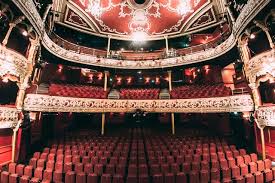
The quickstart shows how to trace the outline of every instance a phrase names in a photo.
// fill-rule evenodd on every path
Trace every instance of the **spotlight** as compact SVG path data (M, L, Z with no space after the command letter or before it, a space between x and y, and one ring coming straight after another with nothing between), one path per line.
M250 35L250 39L255 39L255 37L256 37L254 33L253 33L251 34Z
M23 36L27 37L28 35L28 33L25 29L22 33Z
M9 81L7 77L3 77L2 80L3 83L8 83L8 81Z
M137 32L133 32L132 36L132 40L135 42L144 42L146 40L147 36L147 34L145 32L141 31L135 31Z
M143 72L141 71L136 72L139 74L140 74Z

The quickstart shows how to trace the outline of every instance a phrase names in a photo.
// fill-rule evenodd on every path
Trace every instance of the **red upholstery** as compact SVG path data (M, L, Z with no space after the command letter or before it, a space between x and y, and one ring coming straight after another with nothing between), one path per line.
M171 98L177 99L178 98L184 99L193 98L199 98L216 97L220 97L227 96L231 95L231 89L226 87L222 84L210 85L197 85L193 84L195 85L187 85L178 87L174 87L172 91L169 93L171 94Z
M83 98L96 98L100 99L107 98L108 91L105 92L103 88L104 87L88 86L82 85L64 84L51 84L49 88L49 95L56 96L72 97Z
M158 89L121 89L120 92L120 98L123 99L158 99L159 95L159 91L161 91Z

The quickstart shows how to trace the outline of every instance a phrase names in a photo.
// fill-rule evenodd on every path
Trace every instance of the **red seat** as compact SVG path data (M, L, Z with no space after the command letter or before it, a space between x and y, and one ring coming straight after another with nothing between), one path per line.
M236 177L235 178L235 182L238 183L245 183L245 178L242 176L238 176Z
M14 174L10 174L9 177L9 183L17 183L19 179L19 178L18 174L12 173Z
M255 174L255 179L256 183L264 183L264 177L262 173L258 171L256 172L255 172L254 176Z
M124 181L123 176L119 174L115 174L113 177L113 179L112 183L124 183Z
M46 169L43 174L43 180L47 180L52 181L53 177L53 171L50 169Z
M187 183L187 178L184 172L180 172L176 174L176 183Z
M189 172L189 177L190 181L188 182L193 183L199 183L200 182L199 175L198 171L193 171L193 170Z
M96 173L98 175L102 175L103 173L103 168L104 168L103 164L96 164L94 167L94 173Z
M210 174L208 170L201 170L200 173L200 182L203 183L208 183L210 180Z
M22 164L18 164L16 167L16 174L18 174L20 176L24 175L24 167L26 167Z
M54 170L53 177L53 182L63 182L62 179L62 171L58 170L56 170L55 172Z
M27 165L26 167L25 165L24 171L24 175L29 176L27 177L32 177L33 175L33 167L29 165Z
M140 174L138 178L138 182L141 183L149 183L149 179L148 174Z
M248 183L255 183L255 179L254 175L250 174L246 174L245 177L245 182Z
M68 171L67 173L66 171L65 178L65 182L68 183L75 183L76 179L76 176L74 171Z
M15 174L16 172L16 163L10 163L8 166L8 172L12 174Z
M30 179L30 177L25 175L23 175L22 177L21 175L19 182L22 183L29 183Z
M91 174L88 174L87 179L87 183L98 183L98 178L97 174L93 173L89 173Z
M39 178L35 177L33 177L32 179L31 177L30 183L39 183L40 182Z
M152 177L153 183L163 183L164 182L163 177L163 175L161 174L154 174Z
M132 174L128 174L126 181L126 183L137 183L138 181L137 176Z
M265 169L264 172L264 182L271 182L273 179L273 175L271 170L269 169Z
M215 181L219 181L220 179L220 173L219 169L213 168L211 170L211 182L212 180Z
M44 179L43 178L43 168L41 167L37 167L34 171L34 177L38 178L40 180Z

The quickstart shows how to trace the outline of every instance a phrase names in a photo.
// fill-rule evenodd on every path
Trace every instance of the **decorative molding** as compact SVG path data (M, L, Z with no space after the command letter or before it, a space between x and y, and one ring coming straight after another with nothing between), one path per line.
M31 111L37 111L44 112L42 111L53 112L86 112L90 113L101 112L132 112L138 109L149 112L160 112L193 113L204 113L227 112L237 112L254 111L254 106L253 101L250 95L240 95L225 97L209 98L187 99L156 100L128 100L96 99L80 98L64 97L43 95L33 94L28 94L25 99L24 106L24 110Z
M16 127L17 123L18 123L18 119L19 111L15 108L4 107L0 106L0 129L8 128L12 128Z
M12 50L5 47L0 44L0 76L4 76L4 75L8 74L22 78L26 75L29 62L26 57L17 52Z
M275 77L275 49L272 49L265 52L259 54L255 56L248 61L245 66L246 74L249 79L250 84L251 83L255 83L257 78L258 77L263 76L267 74L269 74L274 77Z
M258 108L256 112L257 121L260 127L261 126L270 126L275 127L275 105L271 106L263 106Z
M75 53L69 50L66 50L60 47L51 41L49 37L44 33L43 38L43 45L53 54L61 58L65 59L69 61L83 64L99 66L106 67L118 68L133 69L144 69L161 68L168 67L191 64L209 60L217 57L227 52L233 48L236 44L237 38L251 20L272 0L249 0L238 17L233 27L233 31L231 35L228 39L221 44L214 48L211 48L205 51L198 52L181 57L171 58L160 60L133 61L125 60L117 60L113 59L97 58L93 56ZM44 32L44 29L41 18L36 10L32 0L12 0L21 10L24 14L34 26L37 31L41 33Z
M37 10L33 1L34 0L12 0L14 4L18 7L34 27L38 34L38 35L42 35L44 31L44 25L42 21L42 19Z
M189 64L196 63L215 58L232 49L235 45L235 40L232 34L226 41L214 48L210 48L204 51L197 52L188 54L188 55L172 58L161 59L155 60L144 60L140 61L128 60L123 60L104 58L99 58L93 55L82 54L63 48L52 41L47 34L44 34L43 40L43 44L47 50L58 57L72 62L89 65L106 67L126 69L143 69L162 68Z

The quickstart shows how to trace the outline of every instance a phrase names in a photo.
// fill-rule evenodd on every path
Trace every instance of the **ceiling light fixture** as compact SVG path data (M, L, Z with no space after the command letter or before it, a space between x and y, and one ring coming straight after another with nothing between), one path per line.
M250 39L255 39L256 35L253 33L250 34Z
M103 12L103 10L100 4L100 0L92 0L88 6L88 7L85 11L90 13L94 16L96 17L100 17Z
M181 4L177 7L177 10L178 14L182 15L182 16L187 14L188 13L192 12L194 11L191 6L190 0L183 0L179 3Z
M147 34L145 32L141 31L135 31L137 32L133 32L132 35L132 40L135 42L142 42L146 41L147 37Z

